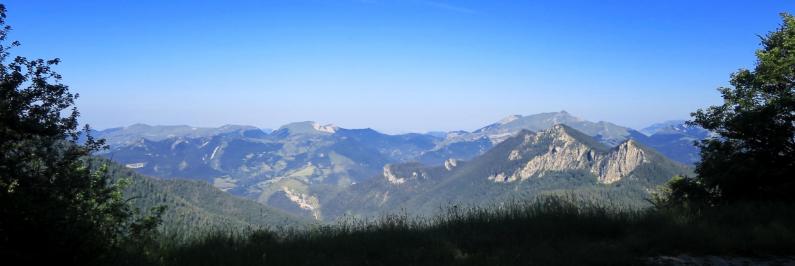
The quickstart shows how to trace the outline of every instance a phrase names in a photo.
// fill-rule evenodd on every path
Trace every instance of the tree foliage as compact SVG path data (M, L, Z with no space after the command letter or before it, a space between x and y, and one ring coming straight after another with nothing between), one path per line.
M20 56L12 57L10 52L19 42L7 43L7 36L11 28L5 24L6 7L0 4L0 252L6 261L31 261L58 259L68 264L93 264L109 257L120 244L141 234L147 228L152 228L152 221L137 222L130 220L132 213L123 197L119 184L112 182L105 167L96 164L89 157L92 153L104 147L104 141L95 139L88 134L88 126L82 132L78 127L78 112L73 103L78 95L69 92L69 87L61 83L61 76L53 69L61 60L28 59ZM82 133L86 135L85 141L77 142Z
M700 126L715 133L715 137L700 141L702 161L696 165L697 176L694 180L681 179L673 184L677 193L684 195L707 191L711 205L738 201L795 200L795 168L795 89L795 18L788 14L782 14L783 22L780 28L760 38L762 47L756 51L757 61L753 70L741 69L731 75L730 86L719 88L724 104L699 110L691 114L694 120L688 123Z

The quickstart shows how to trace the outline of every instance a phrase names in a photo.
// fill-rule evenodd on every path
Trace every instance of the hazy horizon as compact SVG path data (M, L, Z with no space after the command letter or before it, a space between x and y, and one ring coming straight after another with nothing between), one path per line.
M140 122L124 125L114 126L102 128L97 128L92 125L92 128L96 130L104 130L116 128L122 128L140 124L151 126L186 126L200 128L217 128L225 126L253 126L261 129L272 130L276 130L283 126L293 123L314 122L320 125L332 125L347 129L360 129L369 128L378 131L382 133L391 134L422 133L442 132L461 131L461 130L470 132L500 121L498 120L487 122L482 125L475 128L467 129L441 130L411 131L397 131L393 132L385 131L367 126L363 127L349 127L332 122L328 122L309 120L303 120L295 121L280 125L272 126L261 126L249 124L234 124L204 125L200 125L182 124L178 123L174 124L152 124ZM637 130L641 130L652 125L673 122L677 122L686 120L688 119L671 119L667 120L663 120L650 123L650 124L639 127L634 127L618 124L617 125L631 128ZM565 110L559 110L561 111L549 112L541 112L545 113L566 112L575 117L584 118ZM599 120L588 120L592 122L599 122L603 121L612 123L611 121ZM515 115L528 116L533 114L512 114ZM502 118L505 118L513 115L509 115Z
M76 103L82 114L81 121L100 129L143 123L154 125L189 125L209 128L231 123L274 129L288 123L308 120L350 128L371 128L387 133L465 130L471 131L512 114L525 115L563 110L590 121L605 121L637 129L665 120L684 119L694 110L721 102L716 87L727 85L730 73L754 63L753 53L759 46L759 37L779 25L778 12L793 12L792 5L783 9L779 1L713 1L694 3L688 1L591 3L572 1L549 3L454 1L318 1L296 1L244 1L234 5L206 1L54 2L6 1L12 31L8 39L23 42L11 54L64 60L57 69L74 92L82 94Z

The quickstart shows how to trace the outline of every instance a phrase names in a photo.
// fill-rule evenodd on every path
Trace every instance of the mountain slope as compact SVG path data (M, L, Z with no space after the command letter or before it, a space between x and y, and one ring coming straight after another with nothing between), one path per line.
M263 130L252 126L234 125L227 125L216 128L192 127L183 125L163 126L155 126L143 124L136 124L125 127L121 127L92 132L94 137L106 139L108 145L112 147L119 147L132 144L143 139L155 141L178 137L193 138L206 137L229 134L250 137L261 137L266 135L270 130L267 129Z
M662 130L664 130L670 127L676 126L684 124L687 120L667 120L669 121L658 122L660 123L655 123L651 125L639 130L639 131L648 136L650 136Z
M668 124L661 123L646 129L646 131L653 133L649 136L636 136L637 140L657 150L661 153L674 160L683 163L692 165L696 163L700 160L700 150L695 144L695 142L705 139L711 136L710 132L700 127L687 125L683 122L677 124L676 121L669 121Z
M573 116L565 111L524 116L518 115L509 116L497 122L472 132L451 132L432 150L423 153L417 160L423 163L428 164L440 164L447 159L468 160L483 153L494 145L516 134L521 130L540 131L545 130L556 124L564 124L592 137L600 142L609 146L615 146L629 139L633 139L656 150L675 161L691 165L700 160L699 150L692 142L707 138L710 133L701 128L687 125L682 120L673 120L655 124L639 131L602 121L598 122L592 122Z
M563 124L573 128L587 135L595 137L609 145L613 146L626 139L631 129L602 121L596 122L592 122L573 116L564 110L560 112L544 113L526 116L515 115L507 117L498 122L474 131L473 133L486 135L496 143L522 130L541 131L558 124Z
M462 160L470 159L481 154L493 146L517 134L522 130L539 131L546 130L557 124L564 124L592 137L609 146L614 146L634 136L643 134L634 130L603 121L595 122L588 121L574 116L565 111L561 111L523 116L519 115L508 116L497 122L471 132L452 132L433 150L426 152L418 160L427 164L439 164L450 158ZM490 143L483 142L487 139Z
M367 182L355 185L332 201L327 202L324 207L329 216L352 215L368 216L390 211L407 210L419 214L430 214L449 204L480 205L493 203L498 204L517 199L525 199L544 194L565 192L591 197L627 202L636 202L646 195L648 189L664 182L675 174L686 174L691 171L685 166L669 160L653 150L633 140L628 140L612 148L599 142L585 134L565 125L558 125L538 133L524 130L502 142L484 154L468 162L449 161L443 166L428 167L418 164L385 165L382 175Z
M330 197L354 183L362 181L379 173L384 164L407 161L434 147L439 138L421 134L387 135L371 129L347 129L310 122L300 122L286 125L268 135L251 137L244 134L230 133L199 137L173 137L157 140L141 138L127 145L114 147L104 155L142 174L166 178L201 180L232 194L252 199L276 208L307 217L322 218L318 201Z
M145 212L156 206L167 206L161 227L164 232L184 237L202 233L208 230L241 230L249 228L279 228L300 227L308 225L308 221L268 207L255 202L235 197L213 187L205 182L185 180L162 180L141 175L112 162L104 161L109 167L110 175L116 180L126 179L129 185L125 189L124 194L136 208Z

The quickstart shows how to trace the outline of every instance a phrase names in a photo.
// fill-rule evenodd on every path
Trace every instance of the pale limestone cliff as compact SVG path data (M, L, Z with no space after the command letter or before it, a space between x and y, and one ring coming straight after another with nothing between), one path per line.
M319 202L317 198L313 196L308 195L292 190L286 186L282 186L282 190L287 198L294 203L300 208L311 212L313 216L316 220L320 220Z
M646 153L632 139L607 152L600 151L580 141L569 133L565 127L559 125L535 135L526 135L522 147L528 147L532 145L548 145L546 152L531 158L520 168L512 173L499 173L491 175L488 179L497 182L510 182L527 179L533 177L539 177L549 172L575 170L583 170L588 171L598 178L599 182L607 184L618 181L627 176L640 165L648 162ZM522 150L518 149L510 152L507 160L522 160Z
M400 185L406 183L407 181L414 180L429 179L429 174L422 169L415 169L409 173L408 171L401 171L398 169L392 169L393 165L386 165L383 169L383 175L387 180L390 184ZM457 162L454 162L449 166L454 167L457 165Z
M457 166L458 163L456 159L454 159L450 158L444 162L444 166L446 170L450 171Z
M605 183L612 183L618 181L622 178L629 175L633 170L642 164L650 162L648 161L645 151L639 148L637 144L634 140L630 140L621 144L609 153L596 164L592 167L591 172L598 177L600 182Z
M385 165L383 168L383 175L387 180L389 182L393 184L401 184L405 183L406 179L401 177L399 177L392 173L390 165Z

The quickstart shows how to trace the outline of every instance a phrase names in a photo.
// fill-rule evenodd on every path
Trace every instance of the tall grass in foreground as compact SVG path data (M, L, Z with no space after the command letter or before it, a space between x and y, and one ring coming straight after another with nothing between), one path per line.
M335 225L323 225L307 229L276 232L262 230L245 233L211 233L188 242L164 241L140 262L170 265L596 265L635 265L644 263L646 257L661 255L692 254L761 256L795 254L795 209L792 204L748 203L699 211L644 209L627 209L604 204L574 200L570 198L551 197L532 201L491 208L449 208L444 214L430 218L410 217L405 214L388 215L372 220L346 219Z

